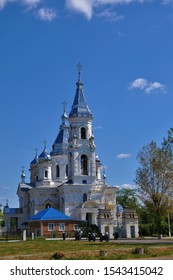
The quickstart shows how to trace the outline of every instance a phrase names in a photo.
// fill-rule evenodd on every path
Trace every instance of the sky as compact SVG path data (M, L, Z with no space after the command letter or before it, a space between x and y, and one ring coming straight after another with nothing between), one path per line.
M29 174L30 163L35 156L35 149L38 148L38 155L42 152L45 140L49 152L58 133L63 109L63 100L67 102L67 114L70 111L76 90L77 72L76 65L80 62L82 66L81 78L84 84L84 90L85 98L93 115L93 130L95 138L96 150L106 171L107 181L111 186L126 187L134 187L135 173L138 167L137 154L142 147L154 140L160 145L169 128L173 126L173 0L41 0L0 0L0 147L1 151L0 164L0 204L5 205L7 200L10 207L18 207L18 198L16 194L23 166L26 174L26 182L30 181Z

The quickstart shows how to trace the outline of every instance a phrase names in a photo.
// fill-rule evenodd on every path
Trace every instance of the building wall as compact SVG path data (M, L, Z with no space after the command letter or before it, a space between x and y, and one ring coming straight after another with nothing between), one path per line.
M124 235L125 238L138 238L139 236L138 218L137 213L132 209L125 209L122 215L122 223Z
M30 237L32 233L32 231L35 235L39 235L45 237L62 237L62 233L65 232L67 238L68 237L74 237L75 231L75 226L73 225L78 225L78 222L66 221L57 221L51 220L49 221L30 221L28 224L28 233ZM64 223L65 225L65 226L64 230L60 229L59 225ZM49 229L49 224L54 224L54 229L52 230Z

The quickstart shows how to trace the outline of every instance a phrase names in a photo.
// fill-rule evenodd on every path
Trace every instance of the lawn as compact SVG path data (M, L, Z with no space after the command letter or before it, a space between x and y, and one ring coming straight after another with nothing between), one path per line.
M102 242L102 243L98 241L94 242L89 242L86 240L77 241L71 240L51 240L38 239L31 241L32 240L13 242L0 242L0 259L3 260L7 259L18 260L24 260L28 259L33 260L40 260L63 259L73 260L102 259L115 259L119 260L126 259L151 259L160 256L173 255L173 244L152 244L148 245L144 244L121 244L117 242ZM144 248L144 254L133 254L136 247Z

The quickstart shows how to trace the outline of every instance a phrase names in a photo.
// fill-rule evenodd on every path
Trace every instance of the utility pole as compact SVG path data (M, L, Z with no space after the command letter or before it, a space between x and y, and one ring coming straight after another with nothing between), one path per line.
M171 233L170 224L170 217L168 212L168 229L169 235L168 233L169 237L171 237Z

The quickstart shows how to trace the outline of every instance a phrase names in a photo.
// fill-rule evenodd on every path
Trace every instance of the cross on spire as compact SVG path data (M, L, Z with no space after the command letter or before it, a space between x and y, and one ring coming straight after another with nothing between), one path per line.
M77 65L78 73L78 81L80 81L81 77L81 72L82 66L79 62Z
M37 146L35 149L36 156L37 156L38 150Z
M66 112L66 108L67 102L64 100L62 103L63 107L63 111Z
M44 149L46 149L47 142L48 141L44 140Z

